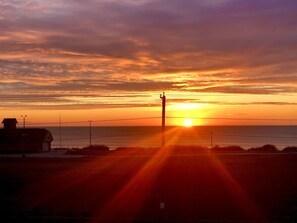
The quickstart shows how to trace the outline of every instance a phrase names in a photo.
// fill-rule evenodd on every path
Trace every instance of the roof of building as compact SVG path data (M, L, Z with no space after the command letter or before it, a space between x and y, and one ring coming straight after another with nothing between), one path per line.
M18 123L16 118L4 118L2 122L2 123L11 122Z

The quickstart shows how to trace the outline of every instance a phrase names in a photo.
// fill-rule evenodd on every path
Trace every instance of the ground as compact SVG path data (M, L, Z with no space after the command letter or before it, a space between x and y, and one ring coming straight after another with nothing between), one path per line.
M153 154L143 155L124 153L116 155L97 157L55 158L37 157L20 157L0 158L0 177L1 181L0 202L1 222L168 222L297 222L297 155L291 154L245 154L173 153L157 152Z

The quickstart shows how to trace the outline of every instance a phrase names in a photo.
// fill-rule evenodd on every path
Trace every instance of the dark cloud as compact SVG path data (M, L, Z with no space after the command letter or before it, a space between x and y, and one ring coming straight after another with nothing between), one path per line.
M105 103L98 103L94 104L83 103L83 104L72 102L74 103L57 104L53 106L54 105L46 104L39 104L31 103L22 104L18 106L15 107L16 110L33 109L44 110L73 110L80 109L78 110L96 109L100 109L121 108L127 108L148 107L158 107L159 105L160 104L136 103L131 104L123 103L109 103L111 104ZM1 109L11 108L11 104L4 104L0 106Z
M78 94L74 92L84 92L86 93L91 92L95 95L100 92L106 90L104 91L135 92L143 92L158 91L162 91L162 89L178 90L182 88L178 86L179 82L156 82L152 81L130 82L104 80L97 81L93 80L86 80L81 80L63 81L56 83L52 85L38 84L29 84L24 82L0 83L0 87L5 91L12 91L16 90L30 93L31 92L37 91L41 92L44 91L48 93L53 92L60 92L60 95L67 95L67 93L71 96L76 94Z

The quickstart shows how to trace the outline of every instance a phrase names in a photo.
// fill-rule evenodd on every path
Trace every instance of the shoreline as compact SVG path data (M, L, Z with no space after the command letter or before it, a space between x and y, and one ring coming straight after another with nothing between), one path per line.
M154 156L156 153L161 152L165 155L170 156L180 156L223 155L290 155L297 155L297 147L288 147L281 150L278 149L272 145L266 145L256 148L252 148L247 150L237 146L222 147L216 146L212 148L197 146L167 146L163 148L127 147L119 147L114 150L110 150L108 147L104 146L104 150L99 146L81 148L69 149L55 149L49 152L27 153L0 153L0 158L77 158L96 157L129 156L148 156L146 157Z

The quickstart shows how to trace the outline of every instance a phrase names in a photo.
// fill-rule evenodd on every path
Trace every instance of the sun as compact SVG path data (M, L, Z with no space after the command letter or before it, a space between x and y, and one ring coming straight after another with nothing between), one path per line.
M191 119L185 119L183 123L184 126L187 127L192 127L193 123Z

